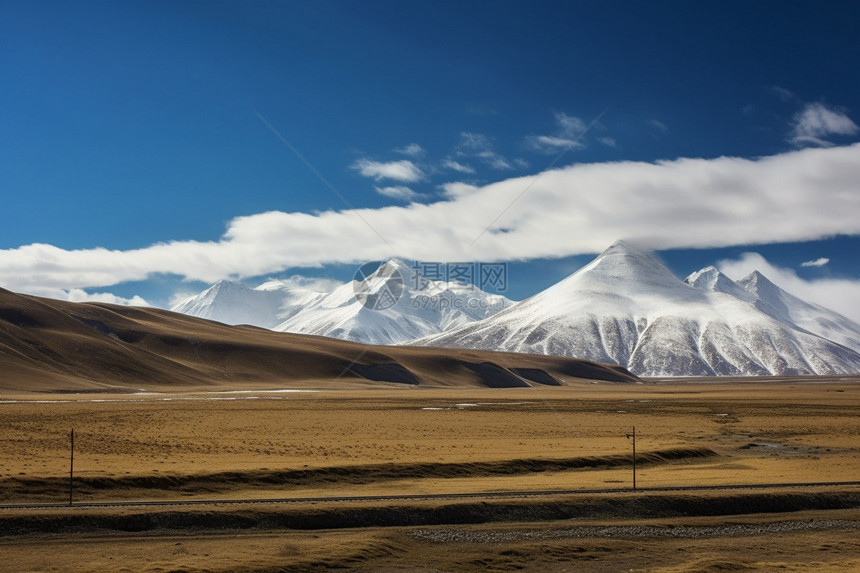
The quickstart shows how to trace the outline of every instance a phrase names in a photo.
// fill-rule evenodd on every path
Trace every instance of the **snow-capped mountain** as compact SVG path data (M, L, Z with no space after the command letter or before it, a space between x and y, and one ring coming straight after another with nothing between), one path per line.
M267 328L273 328L322 295L310 289L291 287L277 281L270 281L253 289L239 283L224 280L219 282L202 292L172 307L172 311L233 325L245 324Z
M224 280L172 309L176 311L231 324L251 324L280 331L320 335L373 344L410 344L510 351L567 356L620 365L641 376L680 376L796 374L846 374L860 372L860 325L840 315L786 293L758 272L736 282L711 266L692 274L682 282L651 253L619 241L576 273L529 299L515 303L500 295L491 295L473 286L425 279L405 262L393 258L366 276L323 293L274 281L253 289Z
M475 286L449 282L427 280L406 263L398 259L393 259L383 264L362 281L352 281L323 296L274 328L280 331L321 335L371 344L399 344L461 326L483 319L511 305L511 301L503 296L487 293Z
M355 280L342 285L327 293L318 293L301 289L277 288L278 282L252 289L235 283L221 282L193 298L176 306L171 310L231 324L252 324L280 331L326 336L371 344L399 344L478 321L510 306L512 302L503 296L488 293L474 286L453 282L428 280L406 263L392 258L360 281Z
M756 299L755 294L748 291L742 286L714 267L709 266L689 275L684 282L694 287L699 289L725 293L750 303L754 303Z
M484 320L413 342L422 345L487 349L568 356L622 365L639 376L662 376L846 374L860 372L860 354L791 321L793 317L810 325L826 325L833 331L838 323L843 332L855 332L857 325L832 319L833 313L807 305L781 291L765 290L763 281L755 277L738 284L711 268L690 276L687 283L678 279L654 255L623 242L617 242L586 266L555 285Z
M689 276L684 280L689 284L703 289L725 292L752 303L761 311L777 320L797 327L860 352L860 325L844 316L820 306L809 303L783 290L757 271L736 282L711 266Z

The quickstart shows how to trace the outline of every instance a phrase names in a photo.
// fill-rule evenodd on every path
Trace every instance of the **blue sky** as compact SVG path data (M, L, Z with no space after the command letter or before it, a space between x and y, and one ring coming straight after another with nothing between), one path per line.
M362 262L397 255L409 260L510 262L508 296L521 299L564 277L619 238L651 243L680 277L712 263L738 275L758 267L785 288L860 319L860 207L860 47L854 30L860 14L857 2L394 2L383 1L245 2L63 2L2 0L0 4L0 192L0 287L62 298L132 301L162 306L224 277L255 285L270 277L312 276L347 281Z

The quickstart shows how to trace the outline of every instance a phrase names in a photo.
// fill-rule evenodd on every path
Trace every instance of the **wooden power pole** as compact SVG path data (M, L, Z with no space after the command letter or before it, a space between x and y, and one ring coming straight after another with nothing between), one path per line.
M629 440L632 436L632 442L633 456L632 460L633 464L633 491L636 491L637 488L636 483L636 431L635 426L632 429L632 434L627 434L627 437Z
M70 463L69 486L69 505L71 506L73 503L73 479L74 457L74 430L72 429L70 433Z

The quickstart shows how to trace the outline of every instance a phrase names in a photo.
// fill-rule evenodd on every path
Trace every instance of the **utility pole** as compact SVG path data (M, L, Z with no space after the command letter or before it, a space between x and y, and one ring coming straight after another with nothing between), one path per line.
M632 429L632 434L626 434L628 439L632 438L633 459L632 457L633 464L633 491L636 491L637 488L636 483L636 431L635 426Z
M69 485L69 505L71 506L73 503L73 478L74 456L74 430L72 429L70 433L70 462Z

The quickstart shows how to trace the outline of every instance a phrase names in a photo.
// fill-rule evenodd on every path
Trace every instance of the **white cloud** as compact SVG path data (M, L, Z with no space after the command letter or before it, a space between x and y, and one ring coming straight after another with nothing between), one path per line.
M563 149L578 148L583 148L584 144L575 140L567 138L554 136L528 136L526 139L526 145L532 150L547 154L555 153Z
M807 105L794 116L790 141L797 146L809 145L826 146L833 145L824 138L834 135L855 135L860 129L844 112L828 107L821 103L812 103Z
M754 160L726 157L711 159L681 159L651 163L633 161L574 165L529 176L512 178L480 187L461 184L446 184L444 198L433 203L308 213L269 212L234 218L221 238L208 241L171 241L131 250L90 249L66 250L53 245L33 244L0 251L0 286L13 290L99 288L166 273L211 283L221 279L271 275L292 267L310 267L330 263L354 263L397 256L417 260L520 260L597 253L619 238L646 240L654 248L699 248L809 240L841 234L860 234L860 143L848 146L804 149Z
M72 302L84 302L105 303L126 306L134 306L145 307L152 306L145 299L137 295L130 298L121 297L108 292L89 293L80 288L74 288L66 289L54 287L47 287L38 285L34 285L27 289L22 289L22 291L32 295Z
M654 128L662 134L668 133L669 129L664 123L655 119L652 119L647 122L650 126Z
M495 170L508 170L513 168L509 161L501 155L490 150L486 150L478 153L474 156L482 160L491 168Z
M81 289L70 289L67 293L67 300L74 302L97 302L128 306L150 306L146 300L135 294L131 299L117 296L111 293L104 292L92 293L88 293Z
M270 288L277 286L281 287L306 289L322 293L327 293L344 284L341 280L324 277L310 277L296 274L287 278L273 279L269 279L259 287L263 289Z
M802 267L822 267L826 265L830 262L829 258L822 257L814 260L806 261L801 264Z
M525 143L528 148L537 152L549 154L554 154L567 149L586 147L582 140L589 128L580 118L568 115L562 112L555 112L555 119L557 127L555 135L530 135L525 138Z
M460 141L457 147L461 152L478 152L492 148L492 141L485 135L472 132L461 132L460 137Z
M442 167L456 171L462 173L471 174L475 174L475 169L469 165L461 163L452 159L448 158L441 162Z
M350 166L364 176L373 178L378 181L388 179L406 182L416 182L424 179L424 174L419 167L409 160L403 160L388 162L378 162L366 159L359 159Z
M509 170L513 168L509 161L502 155L494 151L492 141L485 135L472 132L461 132L460 137L460 141L455 148L456 155L460 157L470 157L479 159L489 167L495 170Z
M560 129L561 134L570 137L579 137L585 134L588 130L587 124L578 117L570 116L562 112L555 112L555 119Z
M415 143L411 143L402 148L394 149L395 152L413 157L418 157L424 155L426 152L419 144Z
M443 190L446 197L453 199L475 193L480 191L480 187L466 183L460 182L450 182L440 186Z
M793 102L798 101L797 96L791 91L785 88L778 86L773 86L771 89L772 93L780 99L785 102Z
M730 278L737 280L757 270L777 285L788 292L808 302L814 303L837 312L855 321L860 323L860 280L826 278L822 279L807 280L799 277L793 269L775 266L758 253L748 252L736 260L722 260L715 265Z
M286 278L269 278L255 288L261 290L267 291L278 290L285 288L292 289L303 289L321 293L330 293L338 287L344 285L343 281L326 277L315 277L296 274ZM194 291L182 290L175 293L170 297L166 308L173 308L189 299L199 295L200 291Z
M400 200L410 202L420 198L422 195L405 186L388 186L386 187L375 187L376 191L381 195Z
M515 166L521 169L525 169L529 167L530 165L528 161L524 159L520 158L514 158L513 162Z
M169 297L168 303L166 308L171 309L180 304L200 294L199 292L183 291L178 291Z
M597 141L606 146L615 148L617 147L617 143L615 139L610 137L598 137Z

